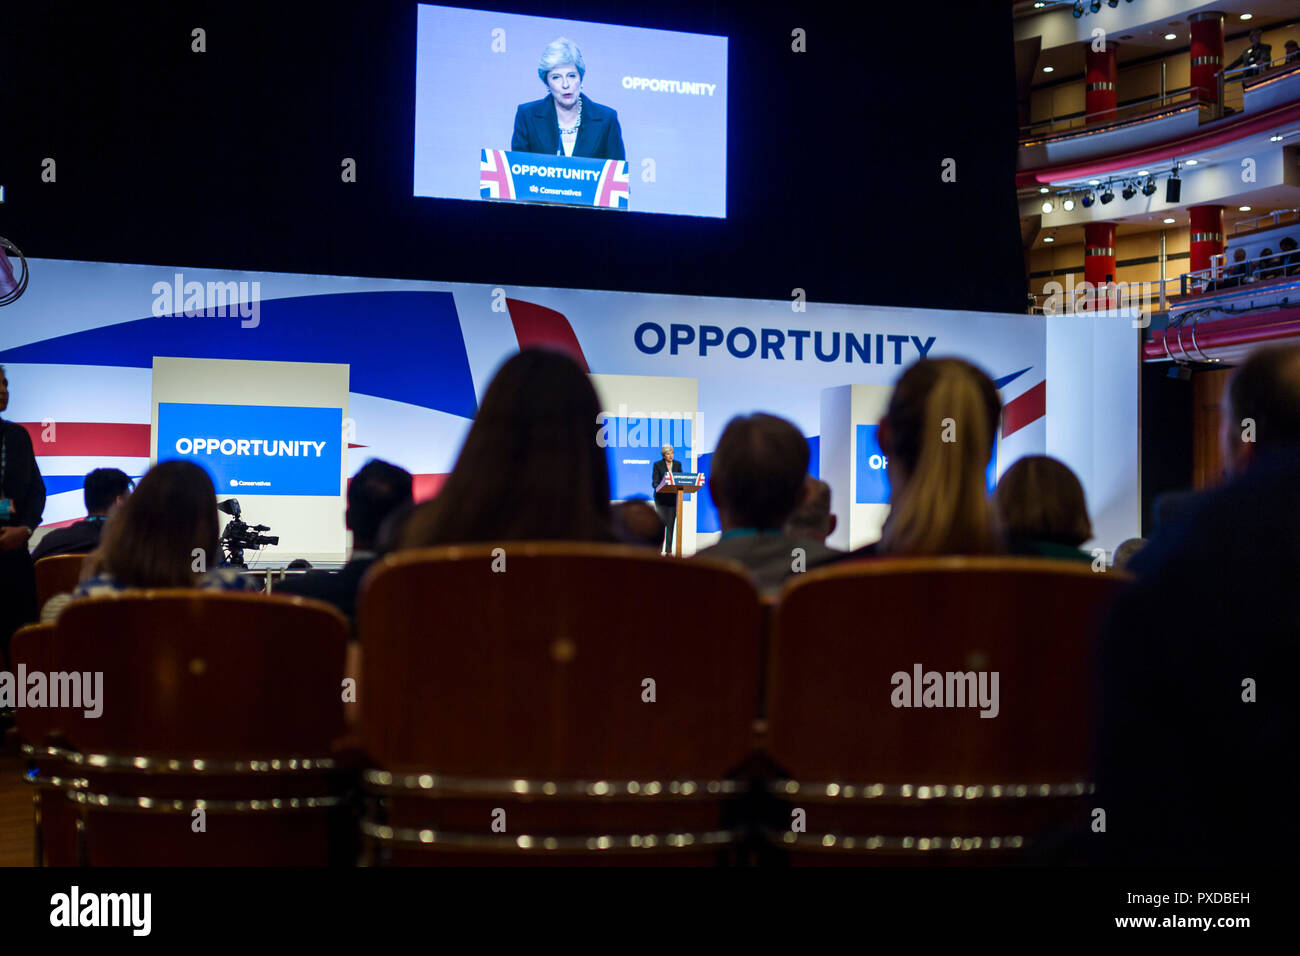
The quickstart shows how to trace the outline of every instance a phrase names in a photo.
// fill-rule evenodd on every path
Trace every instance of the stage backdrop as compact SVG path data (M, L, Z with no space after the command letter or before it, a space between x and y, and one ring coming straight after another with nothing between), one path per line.
M706 475L720 432L731 416L763 409L791 419L811 441L813 473L819 473L825 439L836 512L852 546L871 540L882 512L872 499L870 419L901 371L921 356L959 355L976 363L998 382L1006 408L994 467L997 474L1024 454L1056 454L1078 471L1087 492L1098 546L1110 549L1139 530L1137 333L1126 318L1060 318L1050 323L1033 316L285 274L36 259L27 295L0 313L0 362L8 366L11 394L9 417L31 429L49 494L46 523L68 522L82 515L81 477L94 466L117 466L138 477L150 462L151 370L156 356L263 362L316 362L349 366L349 390L345 430L348 476L373 456L396 462L414 473L418 498L434 494L451 468L491 375L504 359L524 345L566 348L593 376L608 407L602 434L627 495L649 494L649 465L641 488L635 485L636 462L656 459L659 445L670 441ZM706 489L695 504L692 543L701 548L717 538L717 515ZM285 561L308 549L287 535L262 561ZM246 521L276 526L276 513L258 513L252 496L245 504ZM859 401L835 397L842 386L872 386ZM243 387L255 391L255 365ZM823 419L836 433L822 438Z

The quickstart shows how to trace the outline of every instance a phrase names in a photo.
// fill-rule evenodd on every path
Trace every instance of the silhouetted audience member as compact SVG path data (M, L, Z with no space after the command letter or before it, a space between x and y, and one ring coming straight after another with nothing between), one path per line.
M733 418L724 430L713 453L709 487L718 512L722 533L719 542L700 551L698 555L732 560L746 567L762 594L775 594L788 577L843 556L820 542L788 534L784 526L802 501L811 453L806 439L792 423L775 416L761 413Z
M793 537L825 542L835 530L837 526L837 517L831 511L831 488L826 482L809 475L805 480L805 487L802 502L786 523L786 533Z
M1126 539L1115 548L1112 559L1112 568L1119 570L1126 570L1132 560L1147 544L1147 538L1137 537Z
M1193 508L1201 493L1193 489L1174 489L1155 496L1152 506L1152 516L1153 530L1173 525L1181 521Z
M1285 64L1290 65L1300 61L1300 44L1295 40L1288 39L1284 44Z
M275 589L279 593L294 594L318 599L333 605L350 619L354 616L359 586L365 573L377 558L376 541L383 521L396 510L412 502L413 479L409 472L386 461L371 459L354 475L348 486L345 525L352 533L352 550L348 562L338 571L315 570L302 575L288 577Z
M1291 276L1300 275L1300 251L1297 251L1297 242L1295 238L1288 236L1280 240L1281 260L1284 276Z
M1300 384L1300 346L1256 351L1235 371L1229 383L1222 440L1231 478L1225 486L1200 496L1190 514L1176 524L1158 529L1130 566L1140 577L1116 603L1101 648L1102 701L1096 805L1106 810L1106 833L1093 835L1093 846L1104 863L1153 865L1219 865L1276 862L1279 848L1295 845L1300 835L1293 803L1296 711L1282 675L1294 673L1296 630L1300 617ZM1254 422L1253 435L1241 426L1243 418Z
M400 544L405 548L458 543L539 540L568 541L612 541L609 481L606 451L596 443L600 404L589 378L573 360L556 351L527 348L504 363L490 383L451 475L437 497L416 507L407 521Z
M399 548L406 528L406 524L416 507L416 503L412 501L400 505L381 521L375 540L375 551L378 557L382 557Z
M1002 550L984 475L992 454L1002 405L995 385L985 373L965 360L946 358L919 360L901 375L878 427L878 441L887 460L891 507L880 541L850 553L854 556L894 555L995 554Z
M1282 275L1280 264L1281 257L1275 257L1271 248L1266 247L1261 251L1258 263L1258 274L1260 279L1269 279L1276 278Z
M662 550L664 543L664 524L655 508L643 499L633 499L615 503L612 507L612 525L615 539L624 543L644 546Z
M0 419L0 503L0 585L0 658L6 658L11 635L20 627L35 620L37 615L34 564L27 543L41 522L46 498L45 486L34 453L31 437L21 424ZM9 384L4 366L0 366L0 413L7 411L9 400Z
M996 516L1008 553L1090 562L1093 556L1079 548L1093 533L1082 485L1071 469L1062 462L1048 456L1025 456L1011 465L998 482L994 495Z
M56 555L87 554L98 547L109 510L127 497L133 486L131 479L121 470L113 468L98 468L86 474L83 485L83 495L87 513L86 518L65 527L51 530L44 535L32 553L34 560Z
M53 621L73 598L112 596L127 589L192 587L219 590L260 590L233 569L219 567L221 559L215 491L206 470L191 462L175 460L158 463L145 474L135 491L110 512L98 549L87 556L82 580L73 595L55 595L40 612L42 621Z
M1251 273L1250 265L1246 262L1247 254L1245 248L1239 247L1234 250L1233 257L1233 264L1225 270L1223 280L1218 283L1218 288L1232 288L1240 286Z

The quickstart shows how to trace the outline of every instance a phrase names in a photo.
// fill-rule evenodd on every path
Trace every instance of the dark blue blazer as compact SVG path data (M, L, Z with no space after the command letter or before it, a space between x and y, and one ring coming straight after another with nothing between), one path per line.
M580 94L582 105L581 123L573 151L573 156L603 159L626 160L626 155L620 126L616 111L591 101L585 94ZM545 98L520 105L517 109L511 147L512 151L554 155L561 151L558 121L553 97L549 93Z

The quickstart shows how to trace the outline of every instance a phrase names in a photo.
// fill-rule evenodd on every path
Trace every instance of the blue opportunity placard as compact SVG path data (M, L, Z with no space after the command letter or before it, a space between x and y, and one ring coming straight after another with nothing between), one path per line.
M192 461L205 468L214 482L217 494L312 496L339 496L342 485L342 408L158 403L158 460L181 459Z
M855 502L861 504L888 504L890 500L890 485L887 470L888 462L879 445L877 425L858 424L856 428L856 477ZM986 488L991 493L996 485L997 475L996 464L997 458L995 437L995 450L985 470Z
M546 155L481 148L480 153L480 198L532 202L545 202L627 210L629 202L629 175L626 161Z

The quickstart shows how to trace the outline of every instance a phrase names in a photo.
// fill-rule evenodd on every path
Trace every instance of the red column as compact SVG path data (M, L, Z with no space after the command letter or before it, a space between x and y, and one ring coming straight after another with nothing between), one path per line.
M1209 268L1211 256L1221 254L1224 250L1224 207L1219 205L1189 206L1190 226L1190 271L1197 271Z
M1101 293L1108 281L1115 282L1116 264L1115 244L1116 226L1114 222L1090 222L1085 224L1085 243L1084 278L1095 289L1094 308L1111 308L1111 296Z
M1203 102L1217 103L1219 99L1219 86L1218 73L1223 69L1224 41L1223 14L1218 12L1203 12L1192 15L1189 19L1191 34L1190 57L1190 88L1198 90Z
M1104 51L1094 50L1090 42L1087 46L1086 52L1085 109L1088 123L1105 121L1117 106L1117 51L1115 43L1107 41Z

